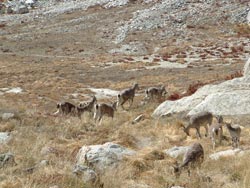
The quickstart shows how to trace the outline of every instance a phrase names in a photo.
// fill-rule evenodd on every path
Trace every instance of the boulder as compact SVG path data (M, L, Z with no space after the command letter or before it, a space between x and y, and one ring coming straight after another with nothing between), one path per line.
M86 166L82 165L75 165L74 170L73 168L73 173L82 179L84 183L88 184L92 184L96 182L97 180L97 176L96 172L92 169Z
M99 172L103 172L106 168L115 167L122 158L127 155L134 155L135 151L126 148L120 145L110 142L109 142L102 145L98 145L84 146L80 149L77 155L77 165L81 165L79 164L90 166L99 171Z
M243 155L246 151L243 150L238 148L239 149L231 149L223 151L217 152L213 154L209 155L209 158L213 160L217 160L221 158L222 157L230 157L238 155Z
M244 76L242 77L229 80L217 85L207 85L197 90L193 95L182 98L176 101L166 101L159 105L153 113L152 116L155 117L160 117L178 113L186 113L189 115L193 115L200 112L205 111L211 112L211 113L219 115L243 115L250 114L250 98L248 97L250 94L250 79L249 64L250 60L248 60L244 68Z
M11 139L11 134L7 132L0 132L0 145L3 144L4 144L8 143Z
M175 147L166 150L163 152L170 156L174 158L178 158L180 156L184 155L189 148L189 146L181 146L177 147L179 146L173 146Z

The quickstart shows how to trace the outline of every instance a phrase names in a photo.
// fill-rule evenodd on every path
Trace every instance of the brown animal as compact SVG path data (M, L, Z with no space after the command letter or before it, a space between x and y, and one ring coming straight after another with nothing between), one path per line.
M121 106L124 110L123 104L128 101L130 101L130 108L132 105L135 94L135 91L139 89L139 86L136 82L133 86L133 87L123 90L118 94L117 99L117 106L121 105Z
M67 114L75 115L76 110L76 106L73 104L69 102L64 102L60 103L57 103L57 107L58 111L53 114L58 114L60 112L64 115L69 115Z
M190 146L190 147L185 154L184 153L183 161L180 165L174 166L174 174L178 177L179 177L183 168L187 168L189 177L190 175L190 167L193 168L197 167L196 166L200 167L204 159L204 151L202 145L199 143L194 143L194 144Z
M115 102L111 105L104 103L100 104L96 104L95 107L94 119L96 122L96 120L100 122L102 119L104 115L112 118L113 120L114 115L115 110L116 112L116 108L117 102Z
M163 85L159 87L151 87L145 90L145 93L146 95L144 99L152 101L153 100L158 100L158 101L164 97L166 96L167 92L164 85Z
M233 148L237 148L239 147L240 139L241 129L239 125L232 125L231 121L230 123L227 122L225 123L228 130L230 134L232 141L232 146Z
M206 132L205 136L209 135L208 134L208 125L207 127L208 123L210 125L212 124L213 116L210 112L201 112L199 113L194 115L190 117L188 125L184 128L184 132L189 136L189 132L190 128L195 128L196 130L196 134L198 138L201 138L200 129L201 126L204 126L206 130Z
M215 149L216 143L216 138L218 138L220 144L221 144L223 135L223 120L222 116L216 116L217 122L218 123L213 124L210 126L209 127L209 135L213 145L213 149Z

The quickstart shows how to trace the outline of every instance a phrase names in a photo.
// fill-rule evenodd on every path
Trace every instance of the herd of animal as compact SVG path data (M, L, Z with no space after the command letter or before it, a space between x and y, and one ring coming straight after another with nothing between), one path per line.
M57 105L57 112L53 113L56 114L60 113L64 115L71 115L78 116L80 119L84 112L88 112L92 114L94 118L95 122L96 120L100 122L102 120L103 116L114 117L114 113L120 105L122 109L124 109L124 105L127 101L129 104L129 108L132 106L135 95L136 90L139 90L139 86L136 82L131 88L128 88L121 91L119 93L117 96L117 101L113 102L112 104L102 103L98 104L95 96L92 96L92 97L91 101L86 102L82 102L78 105L77 106L69 102L65 102L59 103ZM150 87L145 90L146 95L144 99L148 101L154 100L158 100L166 96L167 92L164 85L159 87Z
M119 92L117 96L117 100L111 104L103 103L98 104L95 96L93 96L91 100L87 102L83 102L76 106L73 104L68 102L58 103L57 106L58 111L54 114L62 113L64 115L72 114L80 118L84 112L88 112L92 114L94 118L94 120L99 122L102 120L103 116L114 117L114 113L120 105L123 110L125 102L129 102L129 107L131 107L135 96L136 90L139 90L139 86L136 82L132 87L123 90ZM226 126L228 130L231 137L232 143L232 148L238 148L240 141L241 127L238 125L233 125L232 122L224 122L222 116L215 116L209 112L200 112L188 118L187 125L183 127L183 131L189 136L190 129L195 129L197 137L201 140L200 127L204 127L206 131L205 136L209 136L212 142L213 150L216 146L216 139L221 144L223 137L223 127ZM195 143L190 146L184 156L183 161L180 165L174 166L174 172L177 177L180 173L182 169L188 167L188 174L190 174L189 167L193 167L200 166L204 159L204 149L200 143ZM150 87L145 90L145 95L144 100L150 101L154 100L158 100L166 96L168 92L166 90L164 85L157 87ZM216 123L213 123L213 118L216 117Z

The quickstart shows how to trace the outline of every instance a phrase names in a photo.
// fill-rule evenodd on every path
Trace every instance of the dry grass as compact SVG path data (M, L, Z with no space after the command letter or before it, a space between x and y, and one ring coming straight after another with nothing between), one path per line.
M239 24L235 26L234 29L236 33L240 36L249 37L250 35L250 25L248 24Z
M123 160L117 169L105 173L100 178L105 188L134 186L139 187L145 184L155 188L166 187L177 185L188 187L248 187L249 183L248 178L250 174L249 170L249 165L245 156L212 161L208 159L208 154L213 153L210 140L207 138L200 141L205 149L205 160L200 171L194 171L190 181L185 171L178 180L172 173L172 165L176 163L176 159L166 156L162 151L175 145L188 145L196 140L195 136L187 138L182 129L183 123L177 120L170 121L163 119L155 120L149 116L158 104L147 104L143 106L138 106L139 101L137 97L135 103L129 111L122 111L120 108L116 113L113 121L111 118L105 117L101 125L96 125L89 114L85 114L81 120L75 117L55 117L37 114L33 112L26 113L22 117L22 122L21 126L15 121L5 122L1 124L1 131L12 131L13 135L13 139L7 144L0 148L1 153L10 151L14 153L18 165L2 169L0 173L0 183L1 187L12 188L40 188L53 186L78 188L87 187L81 180L73 175L72 171L75 161L76 154L82 145L101 144L112 141L137 151L137 155L132 157L128 157ZM131 124L132 120L142 111L146 114L146 119L136 124ZM32 171L26 171L39 163L43 160L49 160L49 165L37 168ZM249 141L249 129L245 128L243 134L242 145L246 145ZM215 149L218 151L230 147L230 143L224 141L222 145ZM21 104L20 109L29 112Z

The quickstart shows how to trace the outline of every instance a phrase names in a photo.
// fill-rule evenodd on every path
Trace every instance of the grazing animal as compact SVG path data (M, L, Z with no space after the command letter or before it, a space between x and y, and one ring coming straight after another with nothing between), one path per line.
M208 125L207 127L208 123L210 125L212 124L213 116L210 112L201 112L199 113L194 115L190 117L188 125L184 128L184 132L189 136L189 132L190 128L195 128L196 130L196 134L198 138L201 138L200 131L200 127L203 126L205 127L206 131L205 137L206 136L208 135Z
M87 112L87 108L85 107L83 107L77 106L76 109L76 113L80 120L82 115L86 110Z
M138 90L139 90L139 86L136 82L132 87L121 91L118 95L117 98L117 106L122 105L120 106L124 109L123 105L126 101L130 101L130 108L132 105L135 94L135 91Z
M209 135L213 145L213 149L215 149L216 143L216 138L218 138L220 145L222 140L223 134L223 127L222 129L223 124L223 120L222 116L216 116L217 122L218 123L213 124L210 126L209 127Z
M226 126L230 134L232 141L232 146L233 148L237 148L239 147L240 139L241 129L239 125L232 125L231 121L230 123L226 122Z
M88 102L80 103L79 106L80 108L84 108L85 110L83 111L87 111L93 114L94 105L97 103L97 100L95 96L92 96L92 100Z
M115 110L116 112L116 108L117 102L114 102L112 105L104 103L100 104L96 104L95 107L94 119L96 122L96 120L100 122L102 119L104 115L105 115L112 118L113 120L114 115Z
M57 103L57 110L58 108L57 112L54 113L55 115L59 113L60 111L63 115L67 115L70 114L74 115L76 111L76 106L74 104L67 102L63 102L61 103Z
M164 85L163 85L159 87L151 87L145 90L145 93L146 95L144 99L151 100L149 101L155 100L153 99L159 100L166 96L167 92Z
M183 161L180 165L174 166L174 174L178 177L179 175L180 177L181 171L183 168L187 168L189 177L190 175L190 167L193 168L197 167L196 166L200 167L204 159L204 151L202 145L199 143L194 143L194 144L190 146L190 148L186 151L185 155L184 153Z

